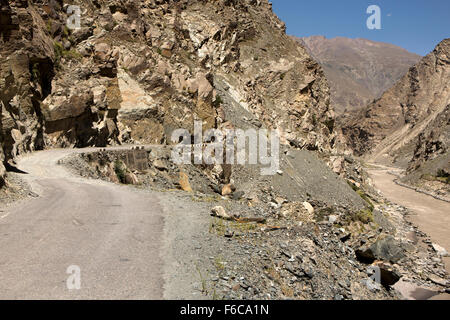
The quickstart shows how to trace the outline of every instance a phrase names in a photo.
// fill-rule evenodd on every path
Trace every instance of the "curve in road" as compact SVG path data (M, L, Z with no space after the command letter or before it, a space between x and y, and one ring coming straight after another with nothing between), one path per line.
M162 209L156 196L144 191L96 180L91 180L74 177L61 166L56 165L56 161L75 151L71 150L51 150L43 152L37 152L20 159L18 167L29 173L25 177L32 187L40 196L34 199L22 201L6 208L5 213L0 218L0 246L2 250L0 257L0 299L6 299L142 299L162 299L164 287L162 261L160 252L164 222ZM67 280L72 283L74 273L70 266L79 266L81 289L68 290Z

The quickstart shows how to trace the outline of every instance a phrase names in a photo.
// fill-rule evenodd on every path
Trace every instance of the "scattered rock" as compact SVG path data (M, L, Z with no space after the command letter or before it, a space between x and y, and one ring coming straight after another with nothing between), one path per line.
M380 272L380 276L381 284L386 287L394 285L396 282L400 280L401 276L400 274L393 269L393 267L387 264L383 263L375 263L374 265L379 268Z
M431 275L428 276L428 279L434 283L445 287L450 283L448 281L440 277L431 274Z
M232 216L228 214L222 206L216 206L211 209L212 215L213 216L227 220L232 220Z
M379 291L382 289L381 284L376 282L369 278L368 278L360 280L362 281L360 282L365 285L367 288L368 289L373 292L378 291Z
M308 212L308 213L312 215L314 213L314 209L312 205L308 202L303 202L303 205Z
M435 251L438 255L439 256L444 257L448 256L448 251L447 253L446 249L439 245L435 243L433 243L432 246Z
M191 192L193 191L189 182L189 178L188 175L184 172L180 171L179 176L179 182L180 186L183 191Z
M333 224L337 221L339 217L335 215L330 215L328 218L328 222L331 224Z
M232 194L235 189L234 185L230 184L225 184L227 185L224 185L221 191L221 195L224 196L226 196Z
M139 183L139 181L136 175L132 172L129 172L129 171L125 173L124 179L124 183L127 184L134 185L138 185Z
M153 166L157 169L161 171L168 171L168 167L167 166L162 160L158 159L157 159L153 161Z
M393 263L396 263L405 257L405 250L401 242L397 241L394 237L388 236L384 238L377 241L371 245L365 245L357 249L355 253L358 259L362 262L371 263L378 259L378 260L389 261Z
M235 199L236 201L239 200L244 197L245 193L244 191L237 191L235 192L234 192L232 197L234 201Z

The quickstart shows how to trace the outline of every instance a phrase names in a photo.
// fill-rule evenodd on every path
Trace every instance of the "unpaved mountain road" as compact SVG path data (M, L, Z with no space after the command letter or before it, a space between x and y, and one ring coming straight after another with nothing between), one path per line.
M184 274L184 269L179 267L185 257L195 250L188 245L193 241L189 238L199 226L202 217L189 217L192 212L208 214L195 208L173 208L166 206L168 200L154 192L110 183L103 181L86 179L74 176L61 166L57 165L57 160L75 152L83 152L95 149L75 150L60 149L37 152L20 157L18 164L19 169L28 172L23 177L40 196L32 199L26 199L7 207L0 206L0 299L135 299L196 298L190 290L196 271L188 271ZM69 266L78 266L80 270L81 289L68 290L66 282L70 275L66 272ZM180 220L177 215L188 216L190 222L179 225L180 230L165 229L165 214L170 211L173 224ZM173 252L173 242L178 232L183 233L184 239L176 244L177 252ZM177 276L183 277L186 281L178 280ZM172 275L177 269L180 275ZM176 202L173 196L169 201Z
M448 251L450 250L450 203L436 199L431 196L417 192L408 188L400 186L395 183L396 176L389 172L401 173L400 169L388 167L372 163L368 172L373 181L374 185L388 200L408 208L411 212L408 219L421 230L431 237L431 240L443 247ZM450 273L450 257L444 257L447 272Z

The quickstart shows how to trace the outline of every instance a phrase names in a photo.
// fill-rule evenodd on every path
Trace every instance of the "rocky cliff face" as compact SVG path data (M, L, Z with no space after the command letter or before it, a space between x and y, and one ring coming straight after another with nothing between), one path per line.
M433 136L439 136L446 131L445 126L440 127L436 126L436 122L439 117L444 117L445 111L450 102L450 39L444 39L435 49L418 63L410 69L408 73L379 99L370 104L344 125L343 131L356 154L361 155L367 155L375 159L384 159L397 162L406 166L413 154L417 143L424 144L423 138L427 136L426 132L434 132Z
M20 153L49 146L75 147L98 146L122 142L163 143L169 142L171 131L177 128L192 129L194 120L203 120L204 129L229 125L245 129L251 127L265 127L279 130L283 143L304 149L327 151L334 146L334 115L330 106L329 91L322 69L297 42L286 36L284 24L273 14L270 3L266 0L176 1L149 0L145 1L74 1L81 9L81 28L72 31L66 26L67 6L60 1L1 1L0 21L1 41L0 83L2 138L2 148L7 162Z
M43 125L43 119L40 108L40 101L49 94L51 80L54 75L53 66L54 55L52 42L44 32L45 28L45 23L34 7L29 7L27 1L18 1L14 2L1 0L0 5L0 38L1 42L0 57L0 103L1 143L5 161L9 161L17 154L28 150L39 149L44 146Z
M80 66L92 67L91 61L82 61L76 49L71 49L86 36L77 31L71 34L63 22L66 16L61 2L51 1L47 2L9 1L1 1L0 18L1 43L0 82L1 126L1 144L6 162L12 162L15 156L24 152L40 149L52 145L72 145L76 146L97 145L104 145L105 141L100 138L108 119L104 116L102 108L94 103L92 91L95 86L91 86L89 82L108 82L109 78L102 76L97 70L81 73ZM98 62L95 66L100 69Z
M313 37L297 38L323 67L331 88L331 100L337 113L345 117L347 113L363 108L374 99L378 98L407 72L410 67L419 61L421 57L395 45L363 39L354 39L339 37L328 39L322 36L311 36Z
M407 172L407 177L403 180L410 182L417 182L424 175L441 178L448 184L450 173L450 104L432 120L418 136L414 149L413 157L412 158L408 165Z

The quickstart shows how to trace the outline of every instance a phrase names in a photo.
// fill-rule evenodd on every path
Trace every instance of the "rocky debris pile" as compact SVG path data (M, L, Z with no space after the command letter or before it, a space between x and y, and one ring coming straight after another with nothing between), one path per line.
M221 224L215 220L212 224L212 232L223 236L224 240L221 255L215 258L216 270L211 272L210 281L211 290L215 290L215 294L226 299L323 299L332 300L355 299L394 299L398 298L395 292L381 287L366 285L366 281L372 281L365 265L360 263L355 257L354 251L350 246L340 239L341 232L330 223L317 223L313 221L298 223L285 224L277 227L265 225L259 227L248 225L244 227L230 223L225 231L221 233Z
M209 233L217 237L218 247L211 258L212 266L203 277L201 292L211 297L242 299L394 299L401 298L393 288L399 280L419 286L424 286L436 294L446 289L446 275L442 258L425 235L404 220L408 212L403 208L386 202L367 185L367 181L359 177L359 186L349 186L316 158L303 151L284 154L295 164L300 164L304 161L311 173L300 165L292 165L302 171L302 182L312 194L303 194L300 187L295 194L285 193L292 188L292 179L298 179L296 172L285 166L273 177L278 183L258 177L259 168L234 167L228 183L224 183L214 169L199 165L176 166L170 159L170 147L157 146L149 148L138 148L86 153L62 160L66 165L74 167L78 173L115 182L133 183L118 179L118 172L110 167L120 161L127 167L122 170L134 173L141 186L162 190L180 189L185 191L192 201L209 205L211 212ZM145 152L147 167L141 170L136 169L137 163L128 161L130 152ZM316 173L321 178L326 177L330 185L322 196L321 189L310 188L309 184L317 181ZM379 282L374 281L373 270L379 270ZM334 183L337 189L336 195L332 192ZM343 183L332 181L331 176ZM253 180L251 184L244 184L248 180ZM353 200L347 202L346 196ZM334 198L338 193L341 198Z
M193 191L211 195L216 194L219 190L220 183L218 180L220 175L214 175L214 172L201 166L188 165L184 166L177 166L171 160L171 148L163 146L155 146L151 148L141 149L140 147L129 149L122 149L110 151L103 151L77 154L61 160L61 164L66 165L69 169L82 176L97 179L102 179L116 183L135 184L159 190L171 190L180 189L186 191ZM130 158L137 152L143 155L143 166L137 166L135 161L130 161ZM132 179L126 177L131 175Z
M447 291L449 283L442 259L442 251L434 247L425 235L404 220L405 212L403 208L388 204L378 207L372 223L357 222L357 229L354 222L349 224L344 215L338 216L333 215L314 219L269 219L259 223L243 222L233 219L236 209L231 206L227 211L224 207L230 204L225 202L221 207L213 207L210 232L223 239L221 249L216 256L211 258L215 267L209 271L206 291L216 297L233 299L404 299L395 287L398 281L426 289L434 295Z
M377 266L381 265L382 277L388 275L390 280L401 278L402 283L406 282L417 287L427 288L435 294L443 292L447 289L447 281L448 277L442 257L433 245L428 236L422 232L408 221L409 212L405 208L390 203L375 193L370 194L375 206L373 213L373 223L371 228L351 228L352 235L346 240L355 251L355 255L360 262ZM440 279L441 285L430 279ZM353 234L360 234L355 238ZM394 288L398 289L395 283Z
M361 161L350 155L346 154L333 154L326 156L324 154L323 159L332 170L335 173L346 180L352 185L358 188L362 185L366 183L368 176Z
M30 186L20 176L20 174L14 173L9 173L7 181L5 181L5 188L0 188L0 203L3 209L7 206L23 199L31 197L39 197L36 193L32 191ZM2 210L0 210L0 217L2 214Z
M116 182L116 170L112 168L119 162L124 162L124 166L132 170L142 185L160 190L179 189L205 194L215 197L223 197L246 203L261 210L266 215L281 217L304 216L313 216L314 207L329 207L329 214L350 211L357 213L369 207L369 203L359 194L354 191L345 181L330 170L313 152L296 150L287 150L281 154L280 168L275 175L264 176L260 174L261 165L232 166L228 165L196 165L192 164L176 165L172 160L172 148L168 146L153 146L141 150L124 149L86 153L72 156L63 161L76 170L77 174ZM130 163L129 157L137 152L142 153L143 166L138 168L135 162ZM291 188L294 182L296 189ZM316 183L324 180L324 184ZM305 203L313 204L306 207Z

